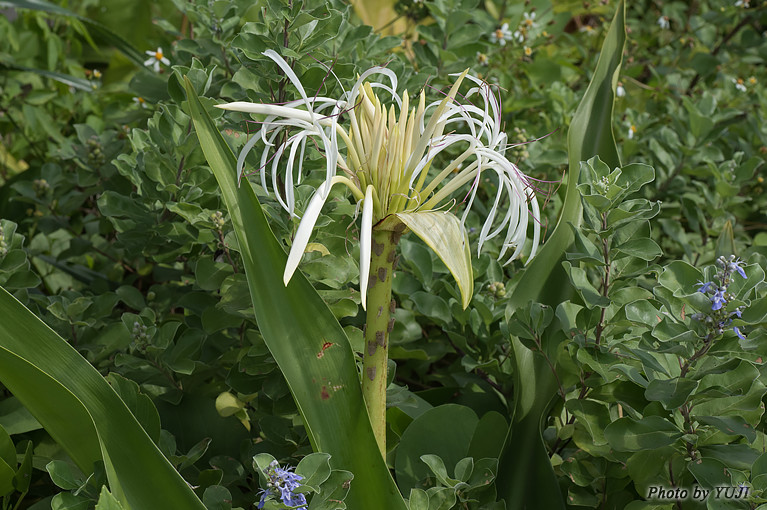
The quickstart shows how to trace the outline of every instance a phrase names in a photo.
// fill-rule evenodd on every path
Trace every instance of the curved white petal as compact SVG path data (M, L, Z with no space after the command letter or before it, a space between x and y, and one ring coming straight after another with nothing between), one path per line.
M365 197L363 201L363 205L361 223L360 246L360 283L361 303L364 310L366 310L366 298L371 260L372 232L373 199L372 198L373 186L369 185L366 190Z
M325 191L325 187L321 187L315 193L309 203L299 224L287 261L283 277L284 284L287 286L299 263L305 250L311 236L312 231L321 211L322 207L330 194Z

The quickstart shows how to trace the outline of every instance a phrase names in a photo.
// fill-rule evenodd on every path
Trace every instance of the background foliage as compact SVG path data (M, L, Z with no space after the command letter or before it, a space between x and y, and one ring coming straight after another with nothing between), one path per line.
M249 508L258 501L259 475L252 459L261 453L295 465L313 450L285 378L257 328L239 247L217 183L199 147L182 84L186 75L206 108L220 99L281 102L294 98L279 70L259 53L276 47L293 65L308 91L338 92L336 83L325 79L327 63L344 84L372 65L387 63L409 91L444 87L467 66L501 89L509 138L533 142L512 148L521 169L539 179L547 203L541 220L551 231L563 204L568 156L565 133L593 72L615 4L538 0L524 3L467 0L401 1L394 6L406 24L406 37L376 35L346 2L199 1L129 2L75 1L62 8L36 2L0 1L0 283L87 359L130 405L140 424L209 508ZM521 262L501 267L492 240L474 261L475 295L466 311L444 264L414 236L404 238L393 290L397 302L391 352L396 365L389 390L388 464L411 508L503 508L504 481L496 466L516 404L512 337L556 370L557 394L541 423L544 443L566 506L576 508L697 508L693 502L645 502L649 486L748 486L749 501L707 501L708 508L756 508L767 500L765 425L766 203L764 188L767 9L761 3L690 2L633 1L626 6L627 44L612 118L621 170L596 159L578 163L583 222L575 222L560 284L568 297L556 303L521 302L507 308L525 271ZM103 489L104 467L84 474L15 397L5 390L0 407L0 490L3 508L94 508ZM323 211L322 228L300 268L331 309L357 352L363 349L356 264L354 207L340 192ZM728 312L744 308L685 373L680 370L705 345L711 302L696 282L712 280L717 256L740 256L747 279L734 275ZM253 187L276 239L288 246L297 223L257 186ZM228 144L237 152L254 128L246 116L213 114ZM494 182L486 182L466 226L475 243L483 207L494 197ZM154 72L142 52L159 47L172 64ZM309 175L297 198L302 209L321 175ZM322 156L313 150L305 166L323 170ZM556 338L554 353L541 348L542 338ZM98 508L111 508L105 495Z

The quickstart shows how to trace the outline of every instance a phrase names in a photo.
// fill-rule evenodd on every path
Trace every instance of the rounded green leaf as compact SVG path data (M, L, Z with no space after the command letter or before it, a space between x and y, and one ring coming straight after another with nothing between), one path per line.
M430 409L414 420L402 435L397 452L395 467L399 487L404 492L415 487L424 479L431 475L431 470L422 460L422 456L431 454L440 457L446 466L454 466L467 455L468 448L479 420L474 411L467 407L454 404L447 404Z
M650 416L637 420L627 417L621 418L613 422L605 428L604 434L608 442L616 451L637 451L660 448L674 443L683 434L676 426L667 420L657 416Z

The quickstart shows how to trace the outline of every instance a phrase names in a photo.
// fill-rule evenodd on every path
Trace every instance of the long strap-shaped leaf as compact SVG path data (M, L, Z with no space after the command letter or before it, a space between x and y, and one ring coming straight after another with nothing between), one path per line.
M236 159L197 97L188 78L185 83L189 108L201 146L218 182L238 240L259 328L269 349L284 375L306 424L313 449L331 454L333 467L353 472L354 476L346 501L349 508L371 510L405 510L406 506L378 450L363 399L353 353L345 333L322 299L303 275L297 271L286 288L282 279L287 257L283 248L270 229L254 191L247 182L238 188L235 175Z
M99 373L80 354L5 290L0 288L0 380L27 408L66 451L84 472L91 472L95 461L103 460L112 492L125 509L140 510L155 508L175 510L201 510L205 508L188 485L161 453L119 397Z
M561 264L566 251L573 241L573 233L568 224L581 225L582 207L577 187L581 162L597 155L612 168L621 165L612 130L612 118L615 87L620 69L625 41L625 4L621 0L604 42L595 72L571 122L568 134L569 168L567 177L568 181L563 209L554 232L528 267L512 295L506 311L507 320L518 309L533 301L554 307L573 296L572 290L565 282L569 281ZM503 496L509 509L536 508L556 509L565 507L541 435L542 419L546 416L557 389L556 380L545 360L522 345L516 338L512 338L515 366L515 404L514 415L501 459L499 478L499 494ZM542 340L542 348L551 359L555 359L561 335L546 334Z

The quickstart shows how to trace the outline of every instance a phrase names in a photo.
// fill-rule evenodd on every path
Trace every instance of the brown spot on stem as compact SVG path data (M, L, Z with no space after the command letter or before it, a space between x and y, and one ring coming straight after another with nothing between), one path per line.
M368 343L367 341L368 348L368 352L369 356L373 356L375 353L377 349L377 345L375 341L369 341Z
M364 324L362 330L363 334L363 338L366 335L367 325L368 324Z
M383 307L381 306L379 306L376 319L377 318L380 318L382 314L383 310Z
M330 397L330 395L328 391L327 390L326 386L322 386L321 393L321 399L324 400L328 400Z
M376 367L371 367L367 368L367 377L372 381L376 380L375 379L376 373Z
M394 324L395 323L395 319L393 316L389 321L388 323L387 330L390 334L393 330Z
M389 307L390 313L394 313L396 308L396 302L393 298L390 302Z
M374 275L370 275L368 279L368 289L372 289L375 286L376 282L376 276Z
M404 231L406 229L406 225L403 223L398 223L393 227L393 231L400 234L401 235Z
M384 248L384 244L382 243L377 243L374 239L372 240L371 241L372 247L372 251L374 252L376 256L381 256L383 252Z
M385 347L385 336L383 331L376 331L375 335L376 341L376 343L382 347Z
M394 260L392 266L392 270L396 270L400 258L397 255Z
M388 263L392 263L393 262L396 255L395 251L393 248L388 254L386 259Z
M387 269L383 267L382 267L377 270L378 275L378 279L382 282L386 281L387 273Z

